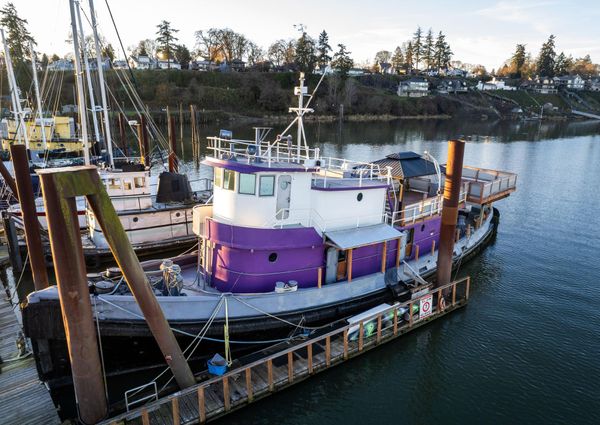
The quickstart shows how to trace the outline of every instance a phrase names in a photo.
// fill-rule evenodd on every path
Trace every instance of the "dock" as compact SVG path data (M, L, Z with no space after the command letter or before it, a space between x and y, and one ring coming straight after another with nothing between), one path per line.
M469 297L470 278L466 277L406 302L394 305L372 316L363 318L357 323L345 325L300 342L285 344L287 347L235 367L224 375L217 376L104 421L103 425L134 424L147 425L151 424L170 425L204 423L214 420L311 377L315 374L326 370L408 333L466 305ZM397 312L403 307L412 312L414 306L419 306L421 312L403 317ZM447 300L445 307L437 305L443 290L447 295L443 298Z
M2 412L0 416L0 424L61 424L50 395L45 386L39 381L34 359L32 355L26 355L21 358L17 346L17 341L20 336L21 326L17 316L20 312L18 306L13 305L4 290L0 294L0 355L4 362L0 366L0 406L2 406Z

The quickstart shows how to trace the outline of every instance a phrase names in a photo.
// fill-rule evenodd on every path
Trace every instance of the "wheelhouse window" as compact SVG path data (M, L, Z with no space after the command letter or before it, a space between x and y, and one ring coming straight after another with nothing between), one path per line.
M235 180L236 172L231 170L224 170L223 173L223 187L224 189L233 191L235 188Z
M123 183L124 187L124 190L131 190L133 186L132 183L132 181L128 179L124 179Z
M275 176L260 176L259 183L259 196L274 196L274 194Z
M223 169L221 168L215 168L214 171L214 186L217 187L222 187L223 177Z
M108 189L121 189L121 180L117 178L109 178L108 181Z
M143 177L135 177L134 180L134 184L135 188L144 188L145 186L145 178Z
M255 195L256 191L255 187L256 185L256 176L257 175L253 174L239 173L239 193L242 194Z

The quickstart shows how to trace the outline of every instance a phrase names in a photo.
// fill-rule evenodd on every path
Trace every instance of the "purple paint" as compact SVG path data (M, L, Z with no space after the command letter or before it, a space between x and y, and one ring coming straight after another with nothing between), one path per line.
M432 244L434 239L437 247L439 240L439 235L441 223L441 216L434 216L434 217L426 219L410 225L399 227L399 230L404 230L409 231L414 228L413 232L412 248L410 254L405 259L406 261L414 259L416 252L416 246L419 245L419 257L431 252Z

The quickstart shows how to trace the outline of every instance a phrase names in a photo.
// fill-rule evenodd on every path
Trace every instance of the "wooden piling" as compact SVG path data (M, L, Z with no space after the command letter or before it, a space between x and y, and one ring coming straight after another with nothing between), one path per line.
M17 187L18 195L24 227L27 247L34 285L37 291L45 289L49 286L47 271L40 231L40 224L38 219L34 196L26 147L21 144L13 144L10 148L13 164Z
M178 173L177 148L177 143L175 129L175 117L171 116L168 116L168 127L169 151L168 161L169 167L169 171L173 173Z

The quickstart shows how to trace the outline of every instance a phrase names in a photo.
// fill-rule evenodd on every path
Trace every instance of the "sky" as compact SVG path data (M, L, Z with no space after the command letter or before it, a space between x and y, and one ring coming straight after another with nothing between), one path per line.
M411 37L417 26L444 32L454 53L454 59L473 64L483 64L489 70L497 68L512 55L516 43L525 43L532 54L537 55L540 46L552 32L556 37L557 52L563 51L576 57L590 54L594 62L600 62L600 2L589 0L578 1L558 0L455 1L437 0L406 1L400 0L306 0L302 1L270 0L192 0L108 0L125 47L134 46L142 39L155 38L156 26L163 19L170 21L175 29L179 29L178 39L192 49L195 44L194 31L216 27L228 27L244 35L265 49L276 39L298 38L294 24L302 24L315 39L322 30L328 31L331 46L335 49L338 43L345 44L356 63L371 62L378 50L393 50ZM38 43L38 51L62 56L71 50L65 42L70 30L69 0L12 0L22 18L28 19L30 31ZM117 48L118 43L104 0L95 0L100 32ZM83 10L88 11L88 0L82 0Z

